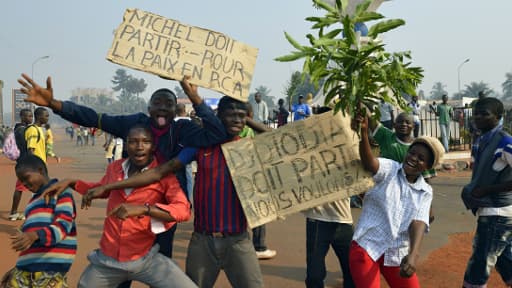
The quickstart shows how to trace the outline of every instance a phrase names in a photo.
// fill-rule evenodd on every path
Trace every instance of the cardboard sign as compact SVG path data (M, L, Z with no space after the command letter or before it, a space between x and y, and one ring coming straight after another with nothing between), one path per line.
M365 171L361 165L358 150L358 136L350 127L350 120L340 114L325 113L311 117L304 121L297 121L270 132L260 134L253 139L247 138L223 144L222 148L236 189L250 227L255 227L293 213L367 191L373 184L371 174Z
M155 74L165 78L181 80L185 74L192 77L190 82L199 86L211 89L245 102L248 98L250 86L257 57L258 49L239 42L221 33L180 23L180 22L137 9L127 9L124 15L123 21L116 31L112 46L108 52L107 59L117 64Z

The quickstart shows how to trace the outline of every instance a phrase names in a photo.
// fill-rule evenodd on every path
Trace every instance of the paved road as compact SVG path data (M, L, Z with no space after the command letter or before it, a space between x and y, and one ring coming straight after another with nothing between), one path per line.
M269 247L278 251L277 258L260 262L266 287L303 287L303 281L305 274L305 219L300 213L283 220L267 224L267 242ZM423 258L431 251L445 244L452 233L474 231L475 223L473 216L465 212L459 197L462 185L468 181L467 174L444 174L437 178L433 183L435 194L433 206L435 210L436 220L432 226L430 232L423 243ZM51 158L49 164L50 176L61 178L80 178L86 180L97 180L102 176L106 164L101 146L78 148L64 136L63 130L57 129L55 149L58 154L64 157L63 163L58 164ZM79 248L76 260L69 274L69 284L74 288L80 275L87 263L86 256L89 251L98 247L98 241L101 234L105 210L105 201L96 201L90 210L79 210L77 219L78 227ZM5 247L2 252L3 256L0 262L0 273L3 273L13 266L17 256L9 247L9 234L13 232L17 223L7 221L15 179L12 163L4 157L0 157L0 179L4 196L4 201L0 202L0 247ZM183 269L188 240L192 231L192 222L178 225L177 240L174 247L176 260ZM331 250L327 258L328 275L326 281L327 287L342 287L342 281L338 262ZM231 287L222 272L215 287ZM25 204L30 196L25 194L21 204ZM356 220L360 209L352 209ZM145 287L142 285L133 285L133 287ZM82 199L77 195L77 203ZM104 143L102 138L99 143Z

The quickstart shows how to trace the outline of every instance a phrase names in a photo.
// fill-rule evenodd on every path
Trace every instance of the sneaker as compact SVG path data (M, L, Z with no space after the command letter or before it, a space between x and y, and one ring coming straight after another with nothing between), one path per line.
M256 251L257 258L261 260L270 259L274 258L276 256L277 252L274 250L267 249L263 251Z
M14 213L9 215L9 219L10 221L25 220L25 216L21 213Z

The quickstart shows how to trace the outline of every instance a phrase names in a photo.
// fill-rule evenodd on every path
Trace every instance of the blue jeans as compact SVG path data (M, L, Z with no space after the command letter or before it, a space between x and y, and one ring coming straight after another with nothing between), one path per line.
M339 261L343 275L343 284L345 288L351 288L355 287L349 269L349 251L353 233L353 227L351 224L321 221L307 218L306 223L307 274L305 282L308 288L324 287L324 280L326 276L325 258L331 245Z
M260 252L263 251L267 250L267 247L265 243L266 232L266 228L265 224L260 226L259 226L252 229L253 235L252 239L255 250Z
M501 276L505 283L512 286L512 217L490 216L480 216L478 219L477 230L473 242L473 253L468 263L464 277L464 287L484 286L487 283L491 270L494 266Z
M93 251L87 256L90 263L81 275L78 286L80 288L93 287L98 288L103 287L107 288L114 287L127 280L132 280L139 281L153 287L198 287L186 275L172 260L158 252L159 247L156 244L146 255L136 260L123 262L118 261L103 254L99 249Z
M217 237L197 232L193 232L191 239L189 243L186 261L186 273L200 288L213 288L221 269L224 271L232 287L237 288L256 288L263 287L263 281L259 263L252 243L247 232L234 235L227 235L223 237Z
M440 128L442 143L445 149L445 153L449 151L449 141L450 129L449 124L440 124Z

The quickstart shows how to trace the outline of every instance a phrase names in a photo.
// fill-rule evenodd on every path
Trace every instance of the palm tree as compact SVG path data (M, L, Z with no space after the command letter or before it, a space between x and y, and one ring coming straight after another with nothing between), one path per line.
M493 93L493 90L489 88L488 84L481 81L479 82L472 82L469 84L465 84L465 88L462 92L462 96L465 97L475 98L478 97L478 92L483 91L487 94L489 93Z
M436 82L433 86L431 91L430 92L430 99L435 100L441 100L443 95L447 95L449 93L445 90L446 86L446 85L441 82Z
M506 79L502 84L502 89L503 93L502 98L504 101L512 101L512 73L510 72L505 74Z

